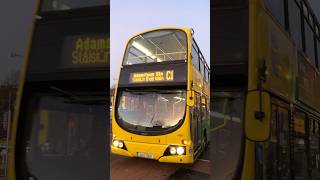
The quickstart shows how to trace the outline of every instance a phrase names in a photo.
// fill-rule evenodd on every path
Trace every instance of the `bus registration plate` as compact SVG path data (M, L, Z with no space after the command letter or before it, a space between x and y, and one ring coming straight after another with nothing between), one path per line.
M142 158L153 159L153 155L149 153L139 152L137 152L137 156Z

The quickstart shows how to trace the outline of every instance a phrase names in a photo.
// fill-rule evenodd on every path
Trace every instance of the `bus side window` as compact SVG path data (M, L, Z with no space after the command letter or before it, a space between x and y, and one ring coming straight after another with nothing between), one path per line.
M197 52L194 46L192 46L192 64L197 68L195 69L199 70L199 57Z
M289 136L289 113L288 109L281 107L277 105L272 105L272 112L271 129L271 133L270 140L265 143L266 153L266 159L265 157L267 168L267 179L279 179L280 177L286 179L290 179L290 171ZM279 154L280 156L276 155ZM275 168L280 167L282 168Z
M319 167L319 141L318 124L316 120L315 119L311 119L309 122L309 129L310 149L309 147L310 154L311 168L310 166L311 172L311 176L314 177L318 177L320 176Z
M298 49L298 50L302 51L302 41L301 16L300 9L298 5L295 1L290 0L289 2L288 0L288 6L289 20L289 24L290 34L296 45Z
M307 121L307 117L306 113L303 112L298 110L295 115L294 122L294 164L293 162L294 170L294 176L298 179L308 179L307 176L307 165L306 146L306 141L305 143L306 137L306 129L305 125Z
M304 22L305 42L305 52L308 57L308 60L311 62L313 66L316 66L315 47L314 34L312 26L308 23L306 19L305 18L303 24Z
M200 72L203 77L204 74L204 64L201 58L200 65Z
M282 0L265 0L265 4L268 9L272 14L284 28L285 25L285 20L284 5L284 1Z
M209 76L210 76L208 71L211 71L207 68L206 67L207 72L206 70L206 79L209 83Z
M207 82L208 80L208 72L207 72L208 70L205 65L204 70L204 78Z

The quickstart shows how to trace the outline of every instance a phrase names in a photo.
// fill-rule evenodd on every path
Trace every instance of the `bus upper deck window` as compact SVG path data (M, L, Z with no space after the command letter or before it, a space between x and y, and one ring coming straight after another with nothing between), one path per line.
M153 63L167 61L183 60L187 59L187 38L185 33L181 30L176 30L170 29L172 30L158 30L145 33L139 35L131 39L127 45L127 49L125 54L124 65L140 64L147 63Z

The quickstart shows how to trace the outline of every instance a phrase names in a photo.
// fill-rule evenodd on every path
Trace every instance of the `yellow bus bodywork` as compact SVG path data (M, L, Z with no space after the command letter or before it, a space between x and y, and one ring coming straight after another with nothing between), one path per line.
M155 136L146 136L134 134L126 131L121 128L115 120L114 114L113 117L112 124L113 124L112 128L113 134L114 139L123 140L125 145L128 150L125 150L111 146L112 153L132 157L137 157L137 152L143 152L152 154L155 160L162 162L188 163L192 163L194 159L193 158L193 152L192 147L193 145L190 140L191 139L190 128L189 113L187 113L184 121L181 127L175 131L171 133L165 135ZM164 156L163 155L169 145L175 145L186 146L186 155ZM187 145L182 144L183 140L187 140ZM186 113L189 109L187 106Z
M149 32L157 30L168 29L176 29L181 30L185 32L187 36L188 54L188 73L187 88L186 105L185 116L183 124L175 131L168 134L156 136L147 136L139 135L128 132L124 130L117 124L115 115L115 111L116 98L113 99L112 118L112 125L113 139L122 140L124 141L124 143L128 150L124 150L111 145L111 152L115 154L131 157L137 157L137 152L143 152L152 154L154 159L160 162L179 163L193 163L195 159L194 158L194 152L190 125L190 109L190 105L194 105L194 91L197 91L204 95L209 95L208 90L210 86L207 81L205 87L207 92L203 93L204 89L204 82L203 78L200 73L195 70L192 64L191 59L191 33L190 29L186 28L174 27L163 27L142 32L134 35L127 40L127 45L131 39L138 35ZM164 152L165 152L169 145L176 145L185 146L186 155L174 155L164 156ZM181 142L184 140L188 141L186 145ZM115 98L117 95L117 88L116 88L114 96ZM193 81L193 84L189 83ZM120 72L119 75L120 78Z

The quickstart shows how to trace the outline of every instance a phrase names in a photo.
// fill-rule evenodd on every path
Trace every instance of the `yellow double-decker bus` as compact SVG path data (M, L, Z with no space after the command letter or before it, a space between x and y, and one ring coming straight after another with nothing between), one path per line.
M155 29L138 34L129 39L123 58L118 83L115 94L112 117L112 130L113 134L111 147L112 153L132 157L137 157L153 159L163 162L180 163L193 163L206 146L208 142L209 128L209 97L210 87L209 83L210 71L208 66L196 42L193 37L193 30L185 28L171 28L165 28Z
M108 156L109 149L107 135L109 124L106 119L109 113L104 110L109 103L108 99L109 63L109 1L105 0L87 1L71 1L39 0L33 18L33 29L30 33L29 46L25 53L25 58L21 73L15 106L14 117L10 125L10 131L6 180L69 180L108 179Z
M213 0L212 25L213 29L211 42L213 51L213 57L211 63L214 68L212 108L211 114L214 122L211 127L212 151L211 155L212 167L212 179L272 180L277 179L319 179L320 175L320 88L320 45L319 22L312 10L320 7L311 6L312 1L300 0L235 0L229 1Z

